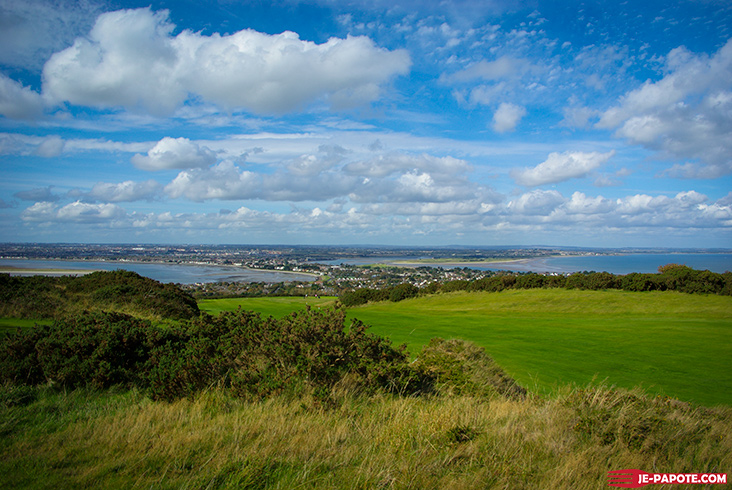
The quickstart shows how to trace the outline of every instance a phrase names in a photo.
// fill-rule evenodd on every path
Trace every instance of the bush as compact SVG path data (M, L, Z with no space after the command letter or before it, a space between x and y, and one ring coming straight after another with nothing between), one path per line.
M467 289L470 283L466 280L452 280L444 283L440 289L443 292L448 293L446 292L462 291Z
M438 390L452 394L468 394L480 396L489 396L497 394L511 398L523 398L527 392L502 370L486 352L483 348L462 340L445 340L441 338L433 338L428 345L424 347L421 353L415 362L415 367L434 379Z
M540 288L544 287L547 282L547 276L542 274L532 273L518 275L516 279L516 287L521 289L525 289Z
M38 326L32 329L22 329L14 334L10 334L0 338L0 378L3 382L18 385L33 385L41 383L46 379L36 351L36 344L50 334L48 326Z
M408 283L404 283L391 288L389 296L390 301L394 302L398 302L406 299L416 297L419 293L419 288L413 285Z
M38 327L7 336L1 342L0 375L5 382L32 385L45 381L71 388L88 385L98 388L105 388L116 384L137 385L149 352L148 332L151 328L148 322L118 313L93 313L57 321L51 326Z
M345 329L345 312L339 309L322 311L309 309L278 320L272 318L262 319L258 314L244 311L222 313L216 318L205 315L186 327L180 327L159 335L151 354L146 380L155 399L171 400L192 395L213 383L229 387L235 395L255 399L285 392L299 395L305 390L322 399L328 398L334 386L347 377L352 384L366 391L417 392L429 384L410 368L404 348L394 349L386 339L366 333L366 326L356 321Z
M340 295L340 300L343 305L349 307L353 306L357 306L368 303L371 299L373 297L372 290L364 288L360 288L353 291L349 291L344 293Z

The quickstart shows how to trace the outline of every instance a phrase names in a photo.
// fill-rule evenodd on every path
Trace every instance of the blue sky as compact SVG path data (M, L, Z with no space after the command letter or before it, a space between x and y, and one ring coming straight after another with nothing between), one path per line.
M0 0L0 242L31 242L452 245L551 245L613 247L732 247L732 5L727 0L635 1L334 1L85 1Z

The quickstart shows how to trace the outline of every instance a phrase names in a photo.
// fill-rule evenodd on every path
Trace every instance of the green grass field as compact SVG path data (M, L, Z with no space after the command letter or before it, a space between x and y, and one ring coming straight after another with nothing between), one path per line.
M258 312L264 316L271 316L280 318L299 309L303 309L308 305L315 307L331 306L336 302L336 297L276 297L231 298L198 300L198 304L200 310L212 315L216 315L223 311L235 311L240 305L243 309Z
M22 319L7 317L0 317L0 335L7 333L15 332L22 328L34 327L36 324L49 325L53 322L50 320L36 320Z
M453 293L418 298L397 303L383 302L350 309L349 316L372 326L372 332L388 337L396 344L406 343L413 356L433 337L466 339L484 347L507 372L529 389L545 392L567 383L586 384L594 379L629 388L639 385L652 393L659 393L709 406L720 404L732 405L732 297L693 295L671 292L636 293L619 291L586 291L554 289L504 291L500 293ZM325 306L332 302L330 298L269 298L201 301L200 307L211 313L240 306L266 315L281 316L306 305Z

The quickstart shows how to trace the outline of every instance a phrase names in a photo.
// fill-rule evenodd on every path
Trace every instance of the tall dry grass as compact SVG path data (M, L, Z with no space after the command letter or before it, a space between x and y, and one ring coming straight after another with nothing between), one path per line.
M331 406L320 406L316 399L279 397L259 402L243 402L214 387L191 400L155 404L137 392L107 395L96 401L91 395L62 403L56 398L75 394L44 394L28 404L2 407L2 416L17 421L0 425L0 476L7 487L58 488L255 488L370 489L374 488L423 489L523 489L608 488L606 478L608 470L634 468L657 472L732 472L732 409L694 407L665 399L646 397L642 392L596 387L568 388L552 398L509 399L502 397L453 396L408 398L385 395L365 397L338 386ZM38 425L38 419L21 420L29 411L52 422L45 429L27 432L26 424ZM48 407L64 405L66 414Z

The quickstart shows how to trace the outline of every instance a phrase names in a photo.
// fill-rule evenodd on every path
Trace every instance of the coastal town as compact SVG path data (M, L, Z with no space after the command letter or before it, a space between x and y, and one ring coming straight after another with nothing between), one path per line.
M555 247L436 247L429 248L369 246L212 245L114 244L80 244L2 243L0 247L1 272L15 274L69 274L69 263L80 266L73 274L93 272L95 264L122 268L135 264L214 267L233 271L231 275L219 280L173 280L198 297L285 295L335 295L361 288L385 288L405 283L424 289L433 283L476 280L496 274L505 269L526 270L538 260L556 257L579 257L616 255L626 253L656 253L660 250L563 248ZM28 265L40 261L48 264L41 270L32 270ZM236 271L255 274L252 278L244 279L237 277Z
M239 267L246 270L275 271L293 274L293 278L312 277L310 281L299 280L270 282L266 281L243 282L239 281L199 282L181 285L196 295L205 297L255 295L335 295L346 290L387 287L407 282L423 289L429 283L480 279L496 272L477 267L507 262L563 255L584 255L603 252L595 251L532 247L498 248L441 248L302 246L179 245L65 244L7 244L0 244L0 259L19 259L85 262L142 263Z

